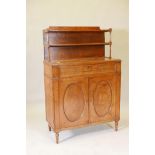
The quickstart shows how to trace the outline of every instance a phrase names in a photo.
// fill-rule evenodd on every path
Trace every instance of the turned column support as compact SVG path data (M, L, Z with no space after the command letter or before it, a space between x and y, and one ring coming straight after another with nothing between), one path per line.
M51 130L51 128L48 124L48 128L50 132Z
M59 132L55 132L55 137L57 145L59 142Z
M118 131L118 121L115 121L115 131Z

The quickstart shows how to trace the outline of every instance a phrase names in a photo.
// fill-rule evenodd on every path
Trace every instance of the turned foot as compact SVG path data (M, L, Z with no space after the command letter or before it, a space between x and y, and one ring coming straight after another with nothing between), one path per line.
M50 132L51 130L51 128L48 124L48 128Z
M59 142L59 133L57 132L55 132L56 143L58 144Z
M115 131L118 131L118 121L115 121Z

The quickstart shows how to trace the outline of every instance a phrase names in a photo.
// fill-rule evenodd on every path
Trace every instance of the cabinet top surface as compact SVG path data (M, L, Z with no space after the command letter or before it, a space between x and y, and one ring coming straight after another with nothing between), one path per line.
M47 32L61 31L59 32L63 31L67 31L65 32L72 31L101 31L101 29L97 26L50 26L42 31Z
M95 64L99 63L112 62L121 62L121 60L119 59L110 58L106 57L95 57L91 58L83 58L77 59L61 60L55 60L50 62L45 60L44 62L55 66L56 64L56 66L63 65L73 65L88 64Z

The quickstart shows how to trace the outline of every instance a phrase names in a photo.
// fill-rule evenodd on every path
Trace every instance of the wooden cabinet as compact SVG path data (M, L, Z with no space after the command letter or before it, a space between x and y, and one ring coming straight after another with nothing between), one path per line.
M86 126L92 124L99 124L104 122L108 122L115 121L115 130L117 130L118 124L120 117L120 93L121 71L121 62L119 59L115 59L111 58L111 49L110 52L110 56L105 58L105 45L111 45L111 41L105 43L104 32L110 32L111 34L111 29L105 30L101 30L97 27L50 27L44 31L44 72L45 94L46 115L46 119L48 123L49 130L53 129L56 134L56 141L58 144L58 136L60 131L67 129L76 128Z

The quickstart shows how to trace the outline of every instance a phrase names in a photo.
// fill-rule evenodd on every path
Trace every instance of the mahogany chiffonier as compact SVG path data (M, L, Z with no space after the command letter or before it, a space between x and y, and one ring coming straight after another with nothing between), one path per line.
M49 131L51 131L51 127L55 133L56 137L56 143L58 143L59 132L66 129L76 128L83 127L89 125L93 125L115 121L115 129L117 132L118 126L118 122L120 119L120 95L121 73L121 60L117 59L113 59L111 56L111 47L112 43L110 37L108 42L105 41L105 33L109 33L111 37L112 28L102 30L98 27L58 27L50 27L44 30L43 29L44 53L44 73L45 95L46 119L48 123ZM108 58L105 53L105 45L109 45Z

